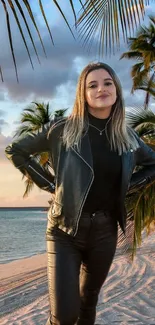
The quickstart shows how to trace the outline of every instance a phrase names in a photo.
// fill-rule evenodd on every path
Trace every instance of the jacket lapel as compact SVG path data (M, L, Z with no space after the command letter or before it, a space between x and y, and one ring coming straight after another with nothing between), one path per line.
M124 197L128 188L129 182L129 177L133 169L133 164L132 160L133 154L132 150L130 150L127 152L122 154L122 169L121 186L121 196L124 200Z
M128 188L129 183L129 179L131 172L132 174L133 167L133 163L132 159L133 155L132 149L127 152L122 154L121 158L122 162L122 166L121 183L121 197L124 201L124 197ZM78 151L76 143L72 148L83 161L92 169L93 169L93 160L90 143L88 133L87 131L82 138L81 143L81 147L80 152Z
M90 168L93 169L93 161L91 149L88 133L89 132L85 132L85 133L81 140L81 146L80 151L78 151L76 143L72 148L84 162L88 165L89 165Z

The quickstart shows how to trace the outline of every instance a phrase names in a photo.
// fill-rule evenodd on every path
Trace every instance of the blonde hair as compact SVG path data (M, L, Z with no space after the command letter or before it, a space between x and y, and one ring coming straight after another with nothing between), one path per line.
M76 96L72 113L67 120L64 128L63 135L63 142L66 146L67 149L76 144L78 149L80 150L81 139L84 129L88 129L89 125L88 120L88 112L86 103L85 98L85 88L86 78L89 73L94 70L100 69L104 69L109 73L112 78L116 88L117 97L116 101L112 107L111 115L110 128L110 133L109 140L112 150L117 150L120 155L130 149L136 150L139 146L138 142L135 137L131 129L126 125L125 116L125 111L124 102L122 94L122 88L119 80L116 74L112 68L106 64L101 62L97 63L92 63L87 65L82 72L79 78L76 91Z

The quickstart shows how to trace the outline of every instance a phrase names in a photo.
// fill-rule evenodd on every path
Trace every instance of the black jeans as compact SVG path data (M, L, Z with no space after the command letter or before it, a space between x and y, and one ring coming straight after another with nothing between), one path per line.
M91 215L87 213L83 213L80 220L77 235L73 237L65 233L57 228L53 229L52 233L47 240L48 264L48 274L49 292L51 315L46 324L47 325L72 325L76 324L81 325L92 325L95 323L96 307L100 290L107 276L115 253L117 241L117 223L112 216L108 216L102 211L101 211Z

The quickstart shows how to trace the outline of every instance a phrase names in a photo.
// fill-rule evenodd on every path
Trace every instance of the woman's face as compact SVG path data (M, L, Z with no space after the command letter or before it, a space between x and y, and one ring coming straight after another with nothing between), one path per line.
M90 113L94 113L100 112L104 113L105 110L106 116L110 114L112 106L116 101L117 96L116 95L116 88L112 78L109 73L105 70L101 68L101 69L91 71L87 76L86 78L85 91L85 99L88 105L88 109Z

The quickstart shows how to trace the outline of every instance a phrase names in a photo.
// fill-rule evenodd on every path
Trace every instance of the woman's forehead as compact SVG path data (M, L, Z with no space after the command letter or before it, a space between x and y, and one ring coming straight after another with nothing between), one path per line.
M88 73L87 78L86 76L86 81L87 83L91 81L97 81L99 79L107 79L107 78L112 80L112 78L108 72L104 69L98 69L94 70Z

